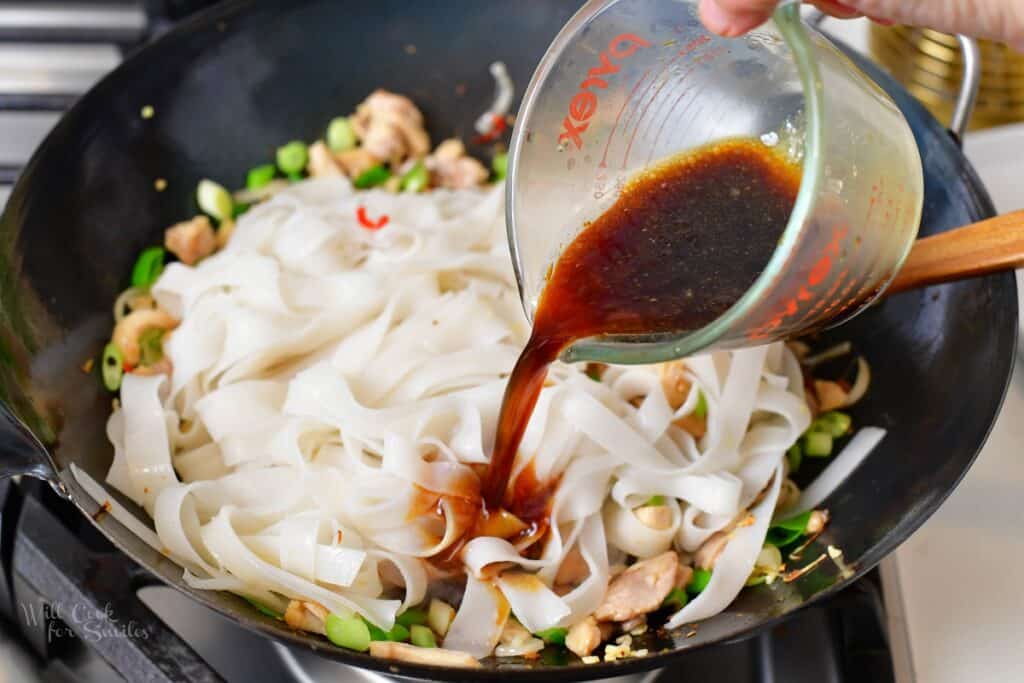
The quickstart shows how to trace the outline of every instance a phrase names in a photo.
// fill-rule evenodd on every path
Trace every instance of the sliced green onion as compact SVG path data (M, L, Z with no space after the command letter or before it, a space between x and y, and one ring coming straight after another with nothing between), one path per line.
M811 510L800 515L773 523L769 528L766 535L766 542L777 547L785 547L797 541L803 537L806 526L811 514Z
M267 606L253 599L243 596L242 597L258 611L266 616L279 620L283 619L283 615L279 613Z
M837 411L830 411L819 416L812 424L808 431L829 433L834 439L840 437L846 434L850 431L852 424L852 419L848 414Z
M337 117L331 121L328 125L326 133L326 144L333 152L341 152L355 147L357 143L356 135L353 127L350 121L347 117Z
M698 388L698 397L697 404L693 412L694 416L698 418L706 418L708 410L708 406L706 398L701 390Z
M798 471L802 462L803 455L803 451L799 441L796 441L787 451L786 455L789 466L790 473L794 473Z
M711 578L712 574L711 570L695 569L692 577L685 589L690 596L695 596L701 593L707 586Z
M744 584L747 587L751 587L763 584L766 582L767 577L764 573L760 572L756 569L754 569Z
M495 155L492 161L492 169L494 173L494 178L497 182L505 179L507 175L508 156L507 153L500 153Z
M391 173L386 166L379 164L368 169L355 178L353 182L353 186L358 189L366 189L374 187L384 183L391 177Z
M389 641L400 642L408 640L410 635L408 629L403 625L396 623L391 630L386 632L365 619L363 619L370 633L371 641Z
M285 175L289 181L293 183L303 180L303 175L299 172L290 172Z
M327 616L325 623L325 629L327 637L334 645L361 652L368 651L371 640L370 631L365 622L357 617L343 617L332 613Z
M436 648L437 645L434 633L429 627L423 625L415 624L410 627L410 640L413 645L424 648Z
M164 268L165 250L161 247L157 246L148 248L142 251L133 267L131 280L133 287L147 289L158 279Z
M308 160L308 148L306 144L300 141L292 141L277 149L276 154L276 163L281 172L287 175L301 173L306 167Z
M163 358L162 339L166 331L160 328L149 328L142 331L138 338L138 342L140 349L140 365L145 366L151 366L157 363Z
M803 438L803 453L809 457L826 457L831 455L833 446L833 438L831 434L823 432L807 432Z
M277 170L275 164L265 164L253 168L248 171L246 181L246 185L247 189L254 190L260 189L270 183L276 174Z
M400 183L400 190L414 193L423 191L429 183L429 173L423 162L418 161L413 167L402 176Z
M666 608L679 609L683 607L687 604L689 599L685 590L677 587L671 590L663 602L661 607Z
M658 506L665 505L666 501L665 497L661 495L654 495L645 502L642 507L653 506Z
M209 179L204 179L199 182L197 189L197 202L200 210L219 221L232 217L233 213L233 201L230 193L221 185Z
M237 218L242 215L250 209L252 205L245 203L236 203L233 209L232 217Z
M568 629L560 627L552 627L533 634L548 644L559 645L564 645L568 630Z
M101 362L101 369L104 386L111 392L117 391L120 388L124 372L124 358L122 352L112 341L105 346Z
M416 608L410 608L396 617L396 623L400 624L406 627L410 627L414 625L422 625L427 623L427 613L423 610Z

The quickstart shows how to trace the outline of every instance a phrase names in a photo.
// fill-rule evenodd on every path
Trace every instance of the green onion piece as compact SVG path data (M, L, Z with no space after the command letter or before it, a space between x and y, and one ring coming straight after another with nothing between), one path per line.
M795 517L776 522L769 527L766 537L766 543L780 547L785 547L797 541L803 537L806 526L811 514L811 510Z
M507 153L500 153L495 155L492 161L492 168L495 181L500 181L505 179L507 175L508 156Z
M686 591L677 587L672 589L663 602L661 607L666 608L679 609L685 606L688 602L688 597Z
M665 505L666 501L665 497L661 495L654 495L645 502L642 507L653 506L658 506Z
M386 166L379 164L368 169L354 179L353 184L356 189L366 189L374 187L384 183L391 177L391 173Z
M361 652L368 651L371 640L370 631L365 622L358 617L342 617L332 613L327 616L325 623L325 629L327 637L334 645Z
M692 577L685 589L690 596L695 596L701 593L707 586L711 578L712 574L711 570L695 569Z
M355 147L357 143L356 135L353 127L350 121L347 117L337 117L330 122L327 128L326 135L326 144L333 152L341 152Z
M708 410L708 406L706 398L702 391L698 389L698 397L697 404L693 412L694 416L698 418L706 418Z
M197 203L201 211L219 221L229 218L233 215L233 201L230 193L221 185L209 179L202 179L197 186Z
M367 627L370 634L371 641L385 641L389 640L388 633L384 631L370 622L363 618L363 620Z
M112 341L105 346L101 362L101 369L104 386L111 392L117 391L120 388L124 371L124 358L122 352Z
M423 625L415 624L410 627L410 640L413 645L424 648L437 648L437 643L433 631L428 627Z
M812 424L808 431L823 432L828 434L835 438L841 437L850 431L852 424L852 419L848 414L837 411L830 411L819 416Z
M790 469L790 473L794 473L798 471L802 462L803 455L803 451L799 441L798 441L789 448L786 454Z
M427 623L427 613L423 610L416 608L410 608L396 617L396 622L406 627L410 627L414 625L422 625Z
M248 171L246 181L246 185L247 189L254 190L260 189L270 183L273 179L277 170L275 164L265 164L253 168Z
M241 596L258 611L266 616L279 620L283 620L283 615L279 613L267 606L255 600L245 596Z
M250 209L252 205L244 203L235 204L232 214L232 218L237 218L242 215Z
M390 631L386 635L386 640L397 642L401 642L409 640L410 636L410 630L401 624L396 623Z
M564 645L568 630L569 629L558 627L553 627L533 634L548 644L559 645Z
M831 455L833 446L833 438L830 433L820 432L807 432L803 438L803 449L805 454L809 457L826 457Z
M165 250L161 247L157 246L148 248L142 251L133 267L131 280L132 286L142 289L147 289L158 279L164 267Z
M305 169L308 161L308 149L306 144L300 141L292 141L277 149L276 154L276 162L279 169L286 175L300 173Z
M163 359L162 340L166 330L159 328L149 328L142 331L138 337L138 341L140 349L140 365L145 366L151 366Z
M747 587L750 587L760 585L766 582L766 575L762 573L755 569L748 578L744 585Z
M400 189L404 191L416 193L425 190L429 182L429 173L423 162L418 161L413 167L402 176L400 183Z
M292 183L298 182L304 179L300 172L291 172L286 174L287 179Z

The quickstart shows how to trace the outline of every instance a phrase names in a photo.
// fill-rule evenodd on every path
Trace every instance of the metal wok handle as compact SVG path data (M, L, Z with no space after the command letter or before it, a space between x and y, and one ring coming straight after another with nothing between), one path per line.
M969 120L974 110L980 86L981 76L981 57L979 45L975 39L958 34L957 38L960 44L963 63L963 75L959 91L956 98L954 108L949 127L958 144L962 144L963 136L966 131Z

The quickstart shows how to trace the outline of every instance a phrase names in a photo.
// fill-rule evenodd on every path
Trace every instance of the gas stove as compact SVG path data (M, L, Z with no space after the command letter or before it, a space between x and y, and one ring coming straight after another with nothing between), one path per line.
M380 674L352 669L306 651L292 650L243 629L167 587L114 548L74 508L39 481L26 479L0 483L0 660L11 681L223 681L311 683L317 681L387 681ZM30 154L73 101L135 49L212 0L68 0L64 2L0 2L0 202L1 206ZM887 613L880 580L875 572L822 605L809 608L772 630L747 640L695 651L668 669L614 680L623 683L711 679L740 683L806 681L837 683L896 680L886 624L893 616Z

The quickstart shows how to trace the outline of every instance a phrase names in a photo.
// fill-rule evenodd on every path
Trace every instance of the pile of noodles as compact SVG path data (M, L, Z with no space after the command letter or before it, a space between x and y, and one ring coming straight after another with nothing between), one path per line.
M159 304L182 321L164 346L174 368L171 377L125 375L119 409L109 419L108 434L116 452L106 482L147 509L156 533L135 522L136 532L183 566L187 582L199 588L229 590L282 610L289 598L317 601L336 614L359 614L387 630L398 612L425 599L434 569L422 560L445 550L473 522L456 500L479 488L473 465L487 463L506 379L530 331L516 294L504 233L503 188L424 193L355 192L345 179L333 178L298 183L243 215L227 248L193 267L172 263L151 290ZM670 626L710 617L727 607L744 585L763 544L783 479L784 452L810 424L799 364L783 344L717 353L687 360L693 388L684 404L673 412L663 393L656 367L610 368L599 383L567 364L555 364L522 443L517 472L531 460L541 481L559 477L550 532L538 559L524 559L507 540L485 537L471 540L462 553L468 581L444 646L483 656L492 652L510 608L530 631L572 624L596 610L606 590L610 565L628 555L647 558L671 547L690 552L752 504L755 523L735 529L706 590L671 618ZM550 589L559 564L575 545L590 568L589 577L566 595ZM670 528L656 531L641 524L631 510L656 494L666 497L674 518ZM707 399L707 434L698 441L672 423L696 408L699 388ZM541 582L490 578L485 566L509 561ZM439 496L444 516L417 514L416 499L426 491ZM390 216L385 228L368 231L356 218L360 206L371 216ZM95 495L103 495L97 484L78 476Z

